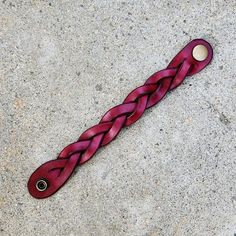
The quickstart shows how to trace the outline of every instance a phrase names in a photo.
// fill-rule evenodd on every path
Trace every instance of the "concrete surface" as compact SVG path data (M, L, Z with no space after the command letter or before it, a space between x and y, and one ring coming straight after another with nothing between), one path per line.
M200 1L108 0L81 1L77 0L17 0L1 0L0 7L0 142L0 235L94 235L98 236L129 235L153 236L192 235L209 235L232 236L236 235L236 41L236 2L231 0L225 1ZM202 36L214 46L214 61L205 70L193 77L187 79L182 86L167 96L162 103L150 110L133 126L123 131L115 141L97 153L91 161L77 169L76 173L62 189L52 197L44 200L36 200L29 195L26 187L27 181L32 171L47 160L54 159L64 146L76 140L81 132L92 125L96 124L107 109L120 103L134 87L142 84L154 72L164 68L176 53L191 40Z

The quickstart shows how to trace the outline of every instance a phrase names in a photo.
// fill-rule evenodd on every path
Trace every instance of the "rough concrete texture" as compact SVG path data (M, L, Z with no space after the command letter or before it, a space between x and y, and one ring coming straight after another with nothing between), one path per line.
M136 235L140 236L205 235L235 236L236 232L236 41L236 2L231 0L225 1L200 1L108 0L81 1L75 0L18 0L1 0L0 7L0 135L0 174L0 235L92 235L97 236ZM99 151L90 162L79 168L67 184L56 195L44 200L36 200L29 195L26 185L30 174L41 164L56 157L60 150L66 145L76 140L81 132L98 122L101 116L111 107L120 103L132 89L141 84L154 72L164 68L177 52L191 40L199 37L206 38L214 47L214 59L207 68L198 74L185 80L184 84L170 94L158 105L149 110L135 125L124 130L114 142Z

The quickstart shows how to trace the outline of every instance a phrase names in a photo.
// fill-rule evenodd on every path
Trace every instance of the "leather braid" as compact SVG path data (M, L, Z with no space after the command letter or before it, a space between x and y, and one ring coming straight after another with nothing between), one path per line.
M187 71L181 73L183 69L182 70L178 70L174 68L168 69L168 68L164 70L156 73L150 77L144 85L137 88L132 91L127 97L122 104L119 105L112 108L106 113L98 124L90 128L83 133L82 133L77 142L71 144L64 149L60 154L58 158L69 158L74 153L80 153L81 157L78 162L78 164L82 164L91 158L100 147L105 145L111 142L117 135L123 127L128 126L132 124L138 120L142 115L146 109L160 101L170 89L170 87L174 80L178 75L182 76L179 80L183 80L185 76ZM82 150L77 148L81 142L86 142L87 145L84 145Z
M28 184L29 190L32 195L37 198L41 198L48 197L59 189L66 181L72 173L76 166L84 163L90 159L97 151L101 147L111 142L118 134L123 127L129 126L136 122L143 114L145 110L155 105L165 96L167 92L175 88L181 84L186 76L194 74L198 72L208 65L212 57L212 48L205 40L197 39L189 43L171 62L166 69L157 72L150 76L144 84L130 92L123 103L110 109L102 118L98 124L88 129L80 135L78 141L69 145L63 149L56 160L50 161L44 164L33 173ZM208 50L208 58L202 62L195 60L192 55L193 47L199 44L204 45ZM46 179L49 188L44 191L39 191L35 186L35 182L39 179Z

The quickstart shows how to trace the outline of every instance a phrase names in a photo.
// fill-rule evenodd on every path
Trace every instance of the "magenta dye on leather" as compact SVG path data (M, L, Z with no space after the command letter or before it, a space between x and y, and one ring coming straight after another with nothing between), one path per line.
M157 104L165 96L167 92L174 89L182 83L186 76L194 75L206 67L212 59L213 55L213 51L211 45L203 39L195 39L185 46L174 58L166 68L151 75L143 85L133 90L125 99L122 104L116 106L107 111L98 124L90 128L83 132L77 141L69 145L62 150L57 159L46 162L33 172L28 182L28 189L31 195L36 198L46 198L53 194L61 188L69 178L77 166L84 164L87 161L92 158L99 148L109 143L116 138L121 129L134 123L142 116L145 110Z

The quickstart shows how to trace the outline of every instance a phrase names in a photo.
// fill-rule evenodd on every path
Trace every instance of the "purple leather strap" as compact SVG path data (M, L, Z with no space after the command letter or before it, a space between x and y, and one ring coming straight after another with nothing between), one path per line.
M212 59L213 51L209 43L202 39L195 39L188 44L179 52L165 69L157 72L148 78L145 84L133 90L126 98L123 103L110 109L102 118L98 124L83 132L77 141L64 148L56 159L45 163L38 168L31 176L28 182L28 188L31 195L36 198L45 198L55 193L69 178L77 166L83 164L93 156L99 148L111 142L117 136L121 129L134 123L142 116L145 110L155 105L165 96L167 92L176 88L182 83L186 76L194 75L206 67ZM203 46L207 52L206 58L203 60L197 60L193 55L193 49L199 45Z

